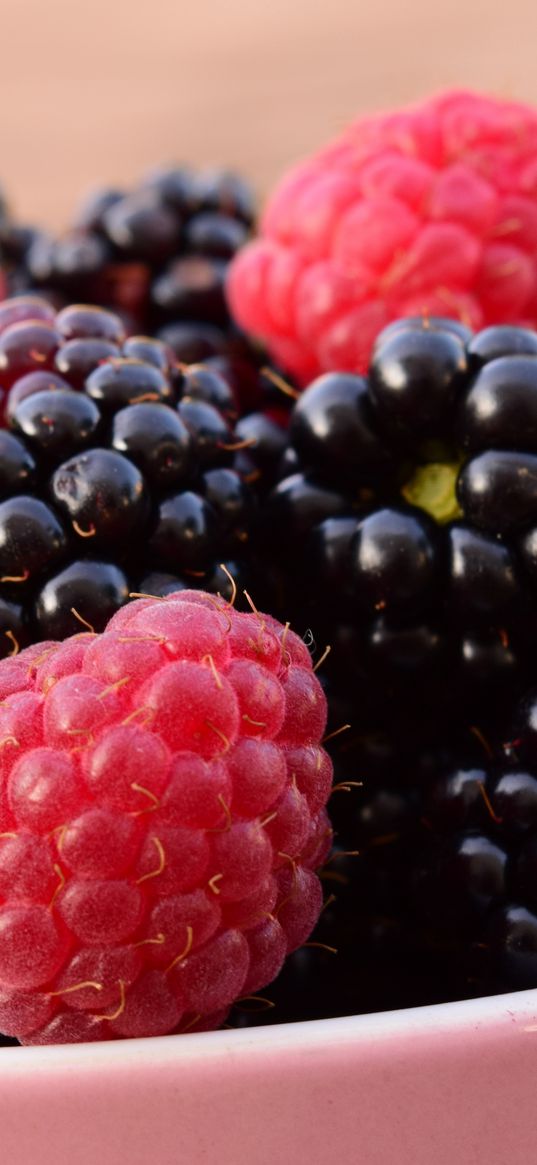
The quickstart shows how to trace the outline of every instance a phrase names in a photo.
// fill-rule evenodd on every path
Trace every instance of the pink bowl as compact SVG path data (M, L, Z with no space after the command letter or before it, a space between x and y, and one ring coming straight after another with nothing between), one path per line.
M0 1049L0 1160L8 1165L306 1165L530 1165L536 1159L537 1121L537 992L529 991L487 999L364 1016L251 1029L97 1044Z

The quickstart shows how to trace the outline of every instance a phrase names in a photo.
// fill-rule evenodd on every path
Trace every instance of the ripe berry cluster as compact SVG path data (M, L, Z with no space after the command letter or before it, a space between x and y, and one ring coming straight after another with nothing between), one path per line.
M197 365L179 367L170 349L160 340L126 336L119 318L103 309L71 306L56 314L48 302L22 297L0 305L0 382L5 394L6 429L0 430L0 621L2 654L9 654L18 645L41 638L61 638L80 629L80 619L99 630L134 589L161 594L188 584L226 592L229 583L217 564L226 559L237 582L246 582L243 570L254 512L251 490L232 465L237 445L243 444L233 431L239 405L232 386L216 370Z
M530 330L498 326L474 335L450 320L400 320L379 336L367 377L337 373L326 374L311 384L296 402L291 415L289 443L279 481L268 500L272 554L282 546L286 557L297 547L295 570L286 572L287 601L301 625L314 627L333 647L333 665L367 701L385 707L387 693L410 689L438 707L489 701L497 693L516 693L524 686L536 649L537 507L537 336Z
M233 173L221 171L194 173L184 168L163 168L147 176L136 188L128 192L111 188L97 191L81 207L70 229L57 238L7 220L0 224L0 259L7 272L12 294L38 289L58 307L74 302L101 304L126 315L133 330L152 333L163 327L165 340L174 343L179 359L189 363L226 350L232 333L224 295L224 282L229 260L249 236L254 214L253 195L245 182Z

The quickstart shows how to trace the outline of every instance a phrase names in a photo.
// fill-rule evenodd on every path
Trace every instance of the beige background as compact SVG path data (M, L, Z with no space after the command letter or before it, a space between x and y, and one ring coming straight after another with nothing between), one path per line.
M108 181L130 182L157 161L223 162L241 166L263 192L286 164L326 140L357 112L415 98L446 85L470 85L537 102L537 5L534 0L435 0L189 0L0 0L0 176L17 216L60 227L86 188Z

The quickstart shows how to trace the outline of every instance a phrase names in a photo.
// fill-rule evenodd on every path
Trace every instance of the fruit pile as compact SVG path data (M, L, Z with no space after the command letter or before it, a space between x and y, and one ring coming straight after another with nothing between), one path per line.
M290 176L266 207L259 239L247 243L253 220L250 192L234 176L160 170L130 194L104 190L88 202L61 240L20 227L0 209L0 250L9 297L0 307L0 656L0 834L0 1030L25 1043L117 1038L218 1026L276 1022L415 1005L537 985L537 118L534 110L469 94L447 94L412 110L359 120L344 137Z

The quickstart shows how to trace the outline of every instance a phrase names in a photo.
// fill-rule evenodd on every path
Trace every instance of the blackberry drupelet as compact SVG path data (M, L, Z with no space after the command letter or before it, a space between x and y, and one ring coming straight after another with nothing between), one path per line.
M38 639L61 639L88 624L99 630L131 593L145 588L154 574L167 576L155 586L158 593L195 586L230 593L231 582L219 565L223 560L239 587L252 585L249 544L256 508L250 487L233 465L234 452L245 444L234 428L240 410L233 386L214 368L180 365L165 342L145 337L126 337L120 318L103 309L81 305L66 307L56 314L49 303L28 296L0 304L0 386L6 428L0 429L0 654L13 654L18 647Z

